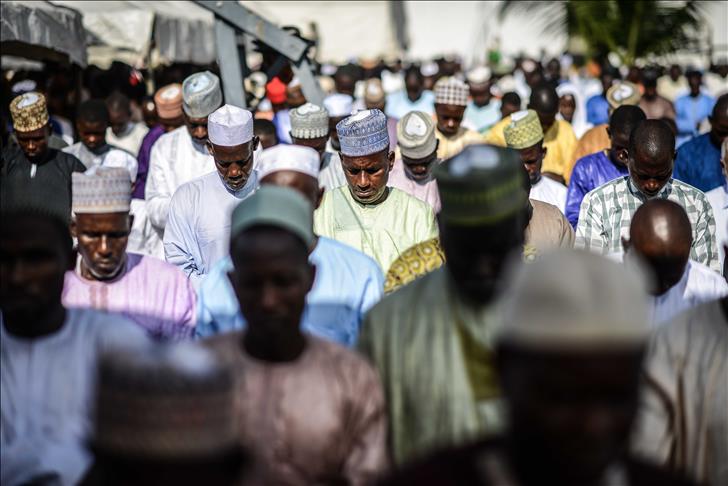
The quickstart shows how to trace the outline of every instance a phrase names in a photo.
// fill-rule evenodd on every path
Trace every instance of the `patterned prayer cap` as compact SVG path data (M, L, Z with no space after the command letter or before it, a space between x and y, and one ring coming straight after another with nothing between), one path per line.
M647 298L644 276L639 271L586 251L568 249L555 251L527 265L521 265L511 271L505 288L511 289L502 301L500 321L496 327L496 341L511 343L520 347L546 351L597 349L612 349L637 348L645 343L649 333Z
M326 109L310 103L306 103L290 111L291 135L293 137L303 139L312 139L326 137L329 135L329 114Z
M222 94L219 77L208 71L196 73L191 75L185 79L182 86L183 102L183 108L185 113L189 116L195 118L202 118L208 116L222 105Z
M437 144L437 139L435 135L435 125L432 119L428 114L418 111L413 111L404 115L397 123L397 142L402 155L412 159L421 159L427 157L435 151Z
M29 132L43 127L50 121L45 98L41 93L35 92L28 92L13 99L10 105L10 109L14 130L20 132Z
M226 104L221 107L208 116L208 138L210 142L215 145L226 146L236 146L249 142L254 137L253 120L252 112L232 105Z
M328 112L330 117L345 117L351 115L353 108L353 99L350 95L338 93L334 93L326 97L323 102L324 106Z
M519 150L531 147L544 139L544 135L537 113L533 110L528 109L516 112L511 115L511 121L504 129L504 136L508 147Z
M319 155L317 151L310 147L298 145L293 145L279 144L263 151L260 157L257 161L257 168L259 180L272 173L285 170L303 173L317 179L319 174L321 164Z
M608 103L613 110L624 105L635 105L639 104L641 97L638 87L633 83L626 81L620 81L611 86L608 90L606 95Z
M141 457L154 460L209 458L235 450L237 441L236 421L234 410L234 383L230 372L211 351L192 343L179 343L136 349L115 349L102 355L100 363L96 407L96 427L93 441L94 447L106 454L127 457Z
M131 199L131 181L129 172L125 169L116 167L95 167L84 173L74 172L72 176L72 212L78 214L94 214L120 212L129 212Z
M157 110L158 116L163 119L170 120L175 119L182 115L182 104L183 100L182 91L182 85L178 83L167 85L159 89L154 96L154 100Z
M437 181L442 207L439 217L448 224L459 226L485 226L495 224L512 216L525 208L527 195L523 188L523 167L518 152L512 149L483 144L477 144L468 146L456 155L445 161L434 169L434 174Z
M251 196L241 202L233 211L231 225L231 240L244 231L252 227L261 225L274 226L285 230L300 238L309 248L316 240L313 231L313 206L299 191L286 187L264 184Z
M346 156L365 156L381 152L389 147L389 139L387 127L387 119L383 112L377 109L363 110L339 122L336 127L340 142L341 148L341 153Z
M452 77L440 79L434 86L435 96L435 103L438 104L462 106L467 106L468 102L469 90L469 86L459 79Z

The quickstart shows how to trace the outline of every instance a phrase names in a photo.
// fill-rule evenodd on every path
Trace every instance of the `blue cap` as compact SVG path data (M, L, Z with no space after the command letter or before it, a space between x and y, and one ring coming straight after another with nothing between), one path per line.
M389 140L386 115L381 111L377 109L365 110L356 113L339 122L336 127L340 142L342 154L346 156L364 156L374 154L389 148Z

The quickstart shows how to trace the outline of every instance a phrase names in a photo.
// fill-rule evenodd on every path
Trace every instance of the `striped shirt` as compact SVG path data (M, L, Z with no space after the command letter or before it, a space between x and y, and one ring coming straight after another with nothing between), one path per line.
M629 175L613 180L589 192L582 201L576 233L575 247L586 249L606 255L623 252L621 237L628 237L631 220L638 207L648 199L634 185ZM717 250L715 220L712 209L703 192L687 184L671 178L655 197L670 200L679 204L685 209L693 230L693 240L690 258L703 264L716 271L721 272Z

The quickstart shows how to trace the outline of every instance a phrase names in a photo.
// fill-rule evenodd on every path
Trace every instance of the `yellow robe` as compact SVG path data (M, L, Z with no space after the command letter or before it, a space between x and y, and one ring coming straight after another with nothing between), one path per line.
M448 137L443 134L437 129L435 131L436 138L439 140L439 144L437 152L437 156L440 160L444 160L458 154L460 152L468 145L473 144L480 144L484 143L483 136L477 132L463 127L460 127L456 135Z

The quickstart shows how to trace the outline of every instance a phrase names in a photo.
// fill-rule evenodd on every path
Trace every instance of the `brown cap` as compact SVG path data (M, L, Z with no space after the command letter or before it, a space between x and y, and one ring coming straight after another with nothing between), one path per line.
M157 113L160 118L170 120L178 118L182 115L182 106L183 100L182 85L178 83L167 85L159 89L154 96L154 100L157 108Z

